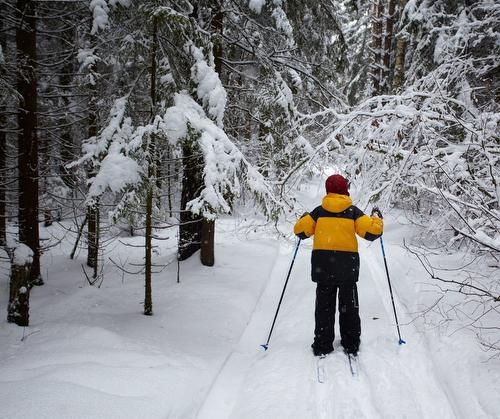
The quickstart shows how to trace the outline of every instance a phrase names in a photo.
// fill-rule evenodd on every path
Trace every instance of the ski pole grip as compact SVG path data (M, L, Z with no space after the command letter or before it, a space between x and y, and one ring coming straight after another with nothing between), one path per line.
M371 216L375 215L381 219L383 219L383 217L381 212L379 208L377 207L373 207L371 214Z

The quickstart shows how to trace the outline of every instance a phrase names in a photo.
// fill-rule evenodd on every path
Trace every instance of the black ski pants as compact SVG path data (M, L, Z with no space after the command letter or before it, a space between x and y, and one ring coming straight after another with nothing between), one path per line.
M360 322L358 296L356 283L352 283L337 285L329 283L317 283L316 295L315 318L315 334L313 346L317 349L326 353L333 350L335 316L337 295L338 291L339 307L339 319L341 340L341 344L347 351L357 351L360 343L361 326Z

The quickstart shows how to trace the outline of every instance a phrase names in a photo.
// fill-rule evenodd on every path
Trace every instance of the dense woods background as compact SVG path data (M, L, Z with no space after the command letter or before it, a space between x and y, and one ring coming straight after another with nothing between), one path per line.
M235 212L241 203L254 200L269 226L288 215L295 216L294 194L298 184L318 167L340 167L358 191L362 206L373 204L404 209L412 221L426 227L426 237L408 246L420 259L445 293L460 293L465 322L476 328L484 346L499 349L498 335L487 333L497 329L500 298L500 166L499 111L500 5L493 0L339 0L208 0L204 1L64 0L56 1L0 0L0 244L5 250L1 257L11 262L11 283L8 319L20 325L28 325L29 289L44 284L40 258L52 242L39 235L39 224L59 223L78 237L74 248L85 248L87 281L97 286L102 279L102 264L110 261L109 245L122 234L144 237L144 266L116 266L145 276L144 314L153 315L152 275L162 267L155 264L155 231L178 227L177 263L199 252L203 265L214 265L214 239L218 216ZM459 249L469 255L466 279L447 279L426 258L428 252L451 252Z

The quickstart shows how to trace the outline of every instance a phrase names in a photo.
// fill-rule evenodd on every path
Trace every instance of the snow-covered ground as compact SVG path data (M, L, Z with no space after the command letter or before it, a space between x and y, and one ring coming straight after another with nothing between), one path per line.
M0 325L0 418L198 418L202 419L243 418L253 419L358 418L500 418L500 360L481 350L472 333L464 330L450 334L438 328L428 328L414 314L433 298L425 284L429 280L417 261L402 246L402 238L410 236L415 228L405 224L404 217L394 215L386 218L385 244L405 345L399 346L379 243L360 243L361 265L359 288L362 323L362 343L359 360L359 375L353 379L345 356L336 341L335 352L325 359L325 383L319 383L316 374L316 361L310 350L313 330L314 286L309 277L311 243L304 242L299 250L268 352L264 352L259 345L265 342L291 259L294 243L243 233L236 220L228 218L218 222L215 268L202 267L196 257L181 263L180 284L176 282L176 263L155 275L153 286L154 317L142 316L143 277L123 274L107 261L102 288L90 287L82 273L83 251L74 262L68 259L72 243L68 240L48 251L42 259L46 285L31 290L31 327L24 329L7 323L3 315ZM141 261L141 250L116 242L108 254L116 263ZM165 263L173 258L175 234L168 232L172 239L159 242L157 263ZM322 191L317 187L304 190L302 200L311 209L320 202ZM4 271L0 283L0 306L5 307L9 288ZM121 238L122 243L141 244L141 238ZM45 235L63 233L56 225L46 230Z

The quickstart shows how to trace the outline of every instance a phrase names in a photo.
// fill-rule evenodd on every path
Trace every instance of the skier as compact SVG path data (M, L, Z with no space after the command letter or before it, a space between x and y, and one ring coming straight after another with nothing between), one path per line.
M335 312L336 307L337 291L339 295L339 316L341 343L346 353L356 356L359 348L361 329L357 288L359 269L359 258L356 234L365 239L372 241L381 236L383 231L383 223L380 211L375 207L371 217L365 214L353 204L348 191L348 182L343 176L336 174L327 178L325 184L327 194L322 201L322 205L317 207L310 213L305 213L294 226L294 233L303 240L314 235L313 247L311 260L312 268L312 281L317 284L316 293L314 341L311 347L315 356L323 356L333 351Z

